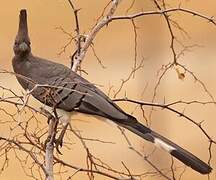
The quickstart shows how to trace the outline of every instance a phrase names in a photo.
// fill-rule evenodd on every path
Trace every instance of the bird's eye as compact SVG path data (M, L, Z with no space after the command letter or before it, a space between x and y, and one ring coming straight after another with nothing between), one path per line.
M16 42L13 44L18 45L18 42L14 41Z

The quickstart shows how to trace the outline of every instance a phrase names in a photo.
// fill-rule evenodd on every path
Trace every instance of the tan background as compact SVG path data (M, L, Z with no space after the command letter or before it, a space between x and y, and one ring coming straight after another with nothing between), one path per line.
M0 69L12 70L11 61L13 54L12 48L17 29L19 9L24 8L28 9L30 35L32 43L32 50L35 55L50 59L57 62L69 65L69 56L73 48L67 50L65 54L58 56L57 54L68 38L55 28L61 26L69 31L73 31L74 25L73 13L66 1L60 0L46 0L42 1L24 0L13 0L1 2L0 11ZM102 89L107 92L111 83L116 91L120 84L120 80L127 77L133 64L133 57L134 39L131 23L127 21L121 21L112 23L101 31L96 38L94 45L98 55L102 60L107 69L102 69L95 59L91 50L88 53L83 63L83 67L89 74L87 79L103 86ZM163 63L171 61L169 45L169 37L165 22L162 18L154 16L141 18L136 21L138 27L139 53L139 60L142 56L147 57L145 61L143 70L138 72L135 79L132 79L124 88L119 97L123 97L125 90L127 93L127 97L149 101L152 97L152 91L157 79L156 73ZM198 43L204 46L201 48L196 48L181 58L181 62L197 74L199 78L203 80L214 96L216 91L215 80L215 71L216 63L215 59L216 37L216 26L211 25L204 20L188 15L182 15L178 13L172 17L177 20L189 32L191 40L180 39L186 43ZM115 127L92 118L84 116L78 116L77 118L86 120L85 122L73 120L72 125L84 131L83 134L89 137L96 137L117 143L114 145L102 145L98 143L90 143L91 150L107 162L117 168L122 168L121 161L125 162L133 173L140 173L149 170L149 168L144 161L133 152L129 150L123 138ZM152 114L151 126L157 131L173 140L194 153L206 162L208 159L208 144L207 140L201 132L190 123L174 114L165 112L159 109ZM206 101L210 100L201 87L187 74L184 81L178 79L177 75L175 70L171 70L161 84L156 101L162 103L164 98L169 102L180 100L201 100ZM88 32L101 12L107 1L99 1L93 0L89 1L81 0L76 5L81 8L80 14L81 32ZM215 105L210 105L202 106L196 105L187 107L185 113L194 118L197 122L205 120L204 126L212 137L216 139L215 130ZM207 15L212 16L216 15L215 9L216 5L215 1L198 1L183 1L184 7L193 9ZM0 179L12 180L19 178L29 179L24 174L15 157L11 157L9 167L4 173L0 175ZM78 145L74 145L72 150L63 149L64 153L64 158L77 165L84 165L83 150L80 150ZM170 165L170 157L159 149L151 159L162 168L168 168ZM1 74L0 83L21 93L21 88L16 82L15 78L11 76ZM137 148L141 151L148 152L146 149L153 150L152 146L130 133L127 134ZM182 178L184 180L195 179L200 180L208 178L188 169ZM134 9L140 10L141 9L149 10L153 7L151 2L147 1L137 1ZM134 106L124 103L118 104L128 112L134 111ZM123 1L121 7L117 13L122 14L129 5L129 1ZM0 132L6 135L9 127L0 127ZM84 179L87 177L78 174L73 179ZM215 168L215 148L214 146L212 163ZM141 117L140 113L137 109L134 113L137 117ZM158 177L149 177L150 180L159 179ZM214 170L211 176L216 179ZM181 163L177 162L176 165L182 167ZM185 106L180 106L179 109L183 110ZM106 179L103 177L98 177L95 179ZM144 91L146 84L148 84L148 88ZM178 4L178 1L170 1L174 3ZM1 118L6 118L2 113ZM150 108L146 108L147 113ZM44 122L45 118L40 120Z

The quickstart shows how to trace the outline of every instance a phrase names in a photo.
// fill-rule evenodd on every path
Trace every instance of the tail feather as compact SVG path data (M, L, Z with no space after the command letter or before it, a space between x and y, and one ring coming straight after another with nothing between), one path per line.
M136 134L148 141L149 141L155 144L156 146L161 148L170 153L171 155L179 160L196 171L202 174L208 174L210 173L212 169L210 166L188 151L182 148L168 139L164 137L153 131L147 127L137 122L138 123L125 124L121 124L121 126L122 126Z

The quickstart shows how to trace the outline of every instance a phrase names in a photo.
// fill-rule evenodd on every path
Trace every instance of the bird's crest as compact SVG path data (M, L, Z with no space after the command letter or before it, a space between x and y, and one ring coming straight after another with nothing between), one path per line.
M30 41L30 39L28 33L27 17L27 13L25 9L23 9L20 11L19 20L19 25L18 32L16 37L16 41Z

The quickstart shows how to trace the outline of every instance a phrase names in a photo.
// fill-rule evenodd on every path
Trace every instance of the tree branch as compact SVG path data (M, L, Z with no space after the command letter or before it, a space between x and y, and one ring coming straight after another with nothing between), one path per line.
M72 70L76 72L80 66L81 63L84 58L87 51L87 50L92 43L96 35L103 27L109 23L112 18L112 17L116 10L120 2L120 0L112 0L111 6L108 12L104 18L96 24L93 28L88 34L86 37L85 41L82 46L80 50L80 55L76 54L74 57Z

